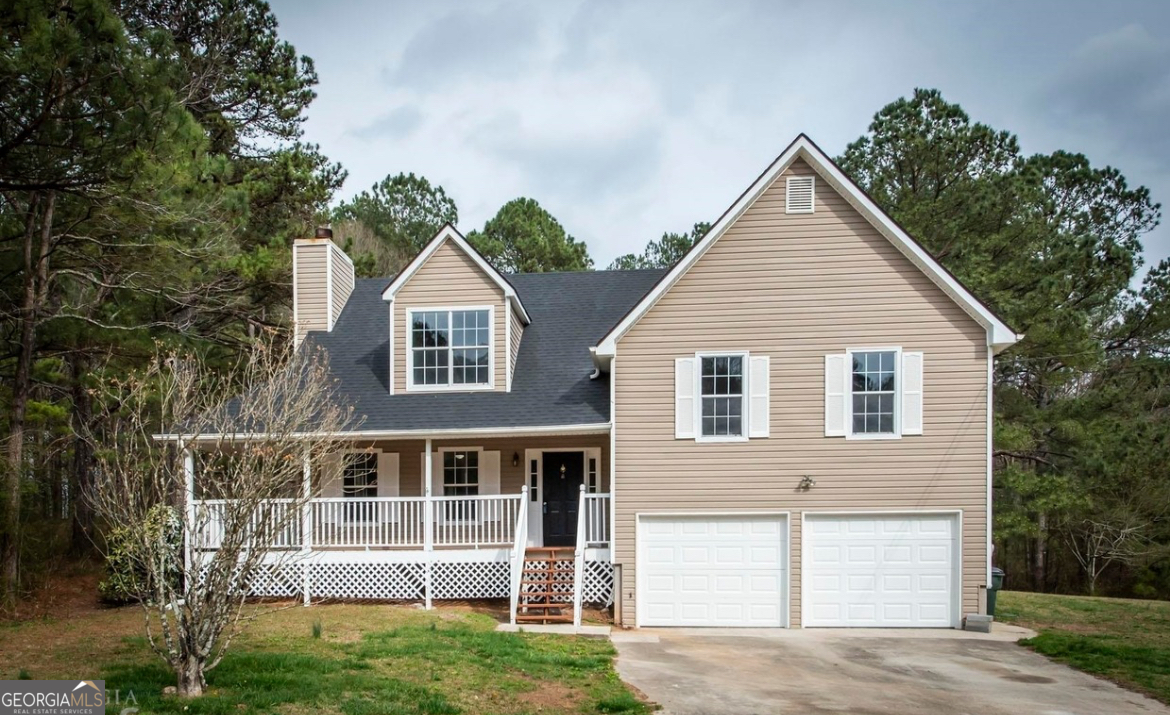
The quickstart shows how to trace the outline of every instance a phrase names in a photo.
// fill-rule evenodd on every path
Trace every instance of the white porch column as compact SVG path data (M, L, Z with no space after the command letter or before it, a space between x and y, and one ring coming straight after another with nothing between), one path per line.
M580 628L581 622L584 553L586 548L587 524L586 484L582 483L579 488L578 504L578 518L574 556L573 618L574 628Z
M425 606L428 610L432 608L432 585L434 526L434 504L431 491L433 469L432 444L431 438L426 438L425 443L424 468L424 549L427 553L425 557Z
M182 459L182 466L185 486L184 497L185 528L184 539L184 569L186 578L191 578L192 558L192 546L196 533L196 516L193 454L183 441L179 441Z
M301 510L302 569L302 589L304 606L309 606L311 601L310 586L310 565L308 561L308 557L312 547L313 526L312 521L312 506L310 501L312 493L311 474L311 456L309 447L304 447L302 461L302 494L303 502Z

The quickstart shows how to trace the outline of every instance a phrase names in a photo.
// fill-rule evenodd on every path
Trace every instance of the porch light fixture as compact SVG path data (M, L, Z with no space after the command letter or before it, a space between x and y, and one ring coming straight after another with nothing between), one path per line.
M518 452L514 452L512 459L512 466L516 468L519 464L519 457Z
M809 491L816 483L815 479L809 475L805 475L802 479L798 487L799 490L804 491Z

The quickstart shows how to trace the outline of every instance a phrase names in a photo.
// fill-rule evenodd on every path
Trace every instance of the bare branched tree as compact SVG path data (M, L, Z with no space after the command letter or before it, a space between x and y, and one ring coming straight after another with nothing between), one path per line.
M1154 523L1125 512L1119 512L1080 520L1065 529L1066 537L1070 550L1087 578L1089 595L1096 595L1097 583L1100 576L1110 566L1116 563L1133 565L1154 553L1154 545L1148 533Z
M235 369L219 372L195 355L159 354L146 372L119 381L106 388L123 407L99 443L97 478L90 498L97 517L121 529L130 543L118 557L133 563L132 595L144 608L148 642L176 673L179 694L198 697L205 687L205 673L218 665L235 637L258 613L244 608L249 590L275 568L284 571L301 555L302 516L307 509L306 476L312 474L342 446L329 437L351 423L353 410L340 404L324 356L308 348L292 353L267 340L247 351Z

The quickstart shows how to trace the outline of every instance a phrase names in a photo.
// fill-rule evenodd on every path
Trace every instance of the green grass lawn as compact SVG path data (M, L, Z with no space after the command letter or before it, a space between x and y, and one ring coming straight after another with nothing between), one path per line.
M208 677L208 694L192 702L162 695L162 689L175 679L147 649L139 612L132 608L100 611L74 618L0 625L0 679L104 678L111 701L117 689L124 705L131 690L142 713L225 714L247 713L373 715L533 713L642 713L651 710L618 679L612 664L615 653L607 639L494 632L495 618L466 609L440 609L430 613L407 607L376 605L330 605L276 611L263 616ZM107 712L116 713L121 709L112 703ZM315 624L320 623L320 637L314 637Z
M1170 703L1170 606L1169 602L1051 595L1008 591L999 593L996 619L1025 626L1037 631L1040 635L1021 643L1051 658L1148 694L1166 703Z

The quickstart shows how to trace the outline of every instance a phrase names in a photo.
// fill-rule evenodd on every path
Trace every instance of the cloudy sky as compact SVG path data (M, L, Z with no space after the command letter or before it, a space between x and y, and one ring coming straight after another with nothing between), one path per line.
M321 81L306 135L350 172L342 198L367 188L388 174L414 172L442 185L459 205L461 231L480 227L504 202L521 195L535 198L587 245L599 268L667 231L686 231L695 221L715 219L798 132L806 132L833 156L863 132L879 107L920 87L936 87L978 121L1017 133L1025 153L1076 150L1150 188L1156 201L1170 204L1170 2L1038 2L847 2L647 1L415 2L273 0L282 35L315 61ZM1148 264L1170 256L1170 227L1145 236Z

